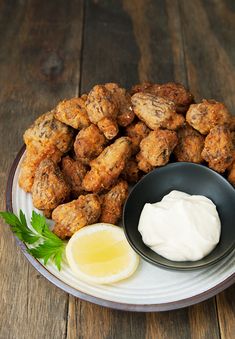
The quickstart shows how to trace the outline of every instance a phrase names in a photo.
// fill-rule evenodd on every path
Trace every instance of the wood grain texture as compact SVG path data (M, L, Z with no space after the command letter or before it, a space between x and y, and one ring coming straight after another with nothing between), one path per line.
M195 305L189 308L189 315L190 333L191 339L202 339L206 338L211 339L215 339L220 338L219 327L217 320L217 313L216 309L215 298L208 301Z
M189 86L198 99L205 97L213 97L226 103L231 111L235 105L234 68L235 58L235 6L232 0L215 1L183 0L128 0L46 1L0 1L0 105L0 144L4 154L0 158L0 209L4 209L4 190L8 171L12 161L22 143L22 133L35 117L54 106L58 100L88 91L94 84L112 81L118 82L127 87L141 80L149 80L160 82L175 80ZM0 269L1 273L0 288L0 339L82 338L139 339L218 338L229 339L234 337L235 309L235 290L233 286L215 298L191 307L169 312L153 313L137 313L112 310L79 300L62 292L37 273L28 263L16 246L11 233L7 226L1 223L0 234Z
M208 1L208 2L197 0L191 1L183 0L179 1L181 12L183 32L185 56L190 88L198 100L204 97L224 101L230 110L233 111L235 102L234 91L235 68L234 65L234 52L232 46L235 46L235 36L227 33L227 31L234 32L235 26L235 21L231 20L227 21L227 16L222 13L216 4L224 2L224 6L231 1ZM226 8L229 12L229 7Z
M78 333L79 333L80 338L91 339L96 338L98 339L105 338L120 339L118 338L126 339L145 338L146 334L146 314L144 313L124 312L116 310L112 310L85 302L75 298L71 297L70 300L69 314L68 333L68 339L75 338Z
M85 13L82 63L81 86L81 91L86 92L92 88L97 82L101 83L110 82L117 82L127 87L138 81L138 62L140 54L137 44L134 37L131 18L123 9L122 2L114 0L98 1L91 1L89 0L85 2Z
M79 1L59 1L55 2L27 1L2 1L0 8L0 44L5 47L0 49L0 79L1 83L0 98L0 139L1 149L5 156L0 156L0 209L4 210L4 194L7 175L11 163L22 144L22 135L27 126L40 114L52 108L59 99L69 96L73 96L78 92L83 14L83 3ZM0 237L0 247L1 251L0 264L1 269L0 292L0 339L57 338L66 337L67 321L68 295L58 289L37 273L26 260L19 249L15 245L15 241L8 227L1 220Z
M233 338L235 337L235 285L233 285L225 291L221 293L216 297L217 303L218 312L219 326L220 324L221 337L222 339Z

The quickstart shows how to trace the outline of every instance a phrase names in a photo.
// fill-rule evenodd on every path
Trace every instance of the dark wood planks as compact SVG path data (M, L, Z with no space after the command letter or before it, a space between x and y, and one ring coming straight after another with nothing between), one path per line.
M82 77L81 90L87 92L94 84L108 82L118 82L125 86L129 86L133 80L138 82L138 68L139 50L135 40L132 28L132 22L129 16L123 9L121 1L110 0L104 1L85 1L85 14L82 62Z
M234 338L235 334L235 285L234 285L230 287L230 288L223 292L219 294L216 298L217 302L217 306L218 316L220 326L221 336L222 339Z
M118 338L127 339L145 338L147 329L145 319L146 315L144 313L126 312L115 310L113 310L76 299L71 297L70 299L69 314L68 319L70 320L68 324L68 339L74 339L79 332L80 338L91 339L95 338L100 339L105 338L120 339Z
M1 147L0 168L0 210L4 209L4 195L7 173L16 154L23 143L22 135L27 126L40 114L52 108L59 99L73 96L78 93L83 12L83 1L70 1L44 2L35 0L18 2L8 1L1 1L0 10L0 80L1 84L0 97L0 143ZM16 246L12 234L6 225L1 222L0 235L0 248L1 252L0 261L1 270L0 289L0 339L17 338L62 338L66 336L67 322L68 295L54 286L36 272Z
M209 339L220 338L219 325L217 319L217 313L215 301L215 298L212 298L207 301L197 304L193 306L188 309L190 328L190 334L192 339L196 339L209 338Z
M139 49L140 56L138 62L138 69L139 81L143 81L148 80L156 82L164 82L171 81L176 76L178 81L185 82L184 73L185 75L183 56L179 51L180 46L182 42L180 37L181 31L178 12L178 6L176 1L154 1L146 0L133 1L123 0L123 7L130 17L132 21L134 37ZM179 68L182 73L183 74L179 75Z
M81 338L91 339L95 337L98 339L106 338L119 339L119 338L126 339L145 338L152 339L156 338L171 339L180 338L186 339L190 338L195 339L207 338L212 339L220 338L217 319L216 311L213 300L196 305L189 308L166 312L152 313L138 313L113 310L102 307L70 297L68 320L67 339L73 339L78 333Z
M226 7L226 3L233 3L233 1L209 1L207 2L198 0L190 1L183 0L179 2L181 10L182 25L183 29L184 47L186 63L190 87L198 100L204 97L224 101L230 110L233 111L235 102L234 91L234 80L235 76L234 55L235 38L233 32L235 28L235 20L232 20L235 16L234 12L230 12L229 7ZM226 9L230 14L226 14ZM222 6L223 11L219 10Z

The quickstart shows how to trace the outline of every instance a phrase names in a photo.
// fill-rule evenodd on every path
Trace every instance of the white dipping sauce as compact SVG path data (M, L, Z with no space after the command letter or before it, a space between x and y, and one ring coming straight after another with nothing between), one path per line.
M212 251L219 241L221 232L221 225L218 213L215 204L209 199L204 196L198 195L192 195L174 190L168 194L159 202L151 204L147 202L142 211L139 222L138 229L142 236L143 242L158 254L170 260L177 261L193 261L200 260Z

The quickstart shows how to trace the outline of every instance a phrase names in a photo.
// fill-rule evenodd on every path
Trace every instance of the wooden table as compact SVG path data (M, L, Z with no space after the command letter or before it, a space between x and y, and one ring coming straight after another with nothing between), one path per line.
M198 100L205 97L224 101L230 110L234 112L235 102L235 4L233 0L228 1L214 0L203 1L195 0L152 0L95 1L64 0L50 1L34 0L13 1L1 0L0 5L0 140L1 149L0 166L0 210L4 209L4 191L8 172L12 162L22 144L22 133L39 114L51 109L60 99L74 96L87 91L96 83L111 82L119 82L126 87L143 80L150 80L158 82L175 81L181 82L190 88ZM137 339L142 338L196 338L221 338L226 339L235 338L235 289L234 285L214 298L194 306L174 311L159 313L131 313L107 309L75 298L58 289L35 271L16 246L11 232L7 226L1 222L0 249L1 253L0 262L0 339L95 338Z

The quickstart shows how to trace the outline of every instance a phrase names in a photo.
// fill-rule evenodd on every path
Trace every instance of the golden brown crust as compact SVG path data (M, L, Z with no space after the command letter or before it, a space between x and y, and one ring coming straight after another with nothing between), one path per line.
M87 97L88 96L84 95L82 97L78 98L77 97L61 101L57 106L55 110L55 115L54 113L55 118L64 123L67 125L71 126L76 129L81 129L86 127L89 126L90 122L86 109L85 102Z
M24 141L26 146L31 145L38 149L42 148L55 147L59 150L64 153L68 151L72 145L73 136L73 132L71 128L58 120L54 118L54 111L50 111L42 115L38 118L35 121L24 133Z
M189 106L193 101L194 100L193 96L182 84L171 82L166 83L162 84L155 84L146 82L132 87L131 93L134 94L138 92L143 92L152 94L156 96L164 98L171 101L175 104L177 113L178 112L182 112L182 113L186 112Z
M91 169L84 178L83 182L83 186L86 191L99 192L104 189L108 189L112 185L113 185L124 168L129 157L131 153L131 142L129 138L125 137L117 138L114 143L104 149L104 151L95 159L90 162Z
M47 159L51 159L56 163L57 163L61 160L62 152L57 149L56 147L48 145L48 147L40 147L38 148L31 145L27 146L26 151L25 157L21 165L19 177L18 181L19 185L23 190L27 192L31 192L36 170L42 160Z
M100 222L115 224L116 224L121 217L122 213L122 208L128 194L128 186L127 182L123 180L119 180L107 193L103 195L102 199L101 214L99 221Z
M105 136L108 140L110 140L114 138L118 133L119 129L116 121L111 118L107 117L102 118L97 124L100 130Z
M107 130L107 124L105 124L105 128L102 131L107 139L111 139L115 137L118 132L118 129L116 124L116 120L118 112L118 107L116 102L111 92L103 85L95 85L88 95L86 103L86 107L90 121L95 124L100 124L99 128L102 127L101 121L105 118L109 121L109 126L110 124L111 131Z
M168 163L169 159L171 153L175 147L178 141L176 132L167 130L162 130L158 129L160 130L151 131L148 136L141 141L140 146L140 151L137 156L138 166L142 171L147 172L155 167L164 165Z
M144 156L143 156L141 152L136 155L136 159L138 163L138 168L142 171L146 173L148 173L154 169L154 167L150 165L151 164L147 161L146 160Z
M77 160L78 160L85 164L89 164L89 162L98 156L103 150L105 146L106 142L106 140L103 134L96 125L92 124L90 126L84 129L83 129L77 134L74 145L74 149L76 156Z
M55 222L53 232L62 239L70 237L77 231L84 226L92 224L97 222L101 213L101 209L99 197L95 194L87 194L86 196L82 195L77 199L65 204L59 206L54 210L52 214L52 218Z
M144 122L140 121L133 123L126 128L126 134L130 139L132 143L132 154L135 155L139 150L139 145L142 139L146 137L149 134L150 130L146 125Z
M115 83L106 83L105 86L112 94L114 99L116 102L118 109L117 122L119 126L125 127L129 125L134 119L135 115L133 111L130 94L123 88L119 87L119 85Z
M42 160L47 158L51 159L55 162L59 162L63 153L69 150L72 144L73 136L72 129L54 118L54 112L52 111L42 115L25 131L24 135L24 139L26 146L26 156L21 166L19 178L19 186L27 192L31 192L32 187L36 170L39 164Z
M143 82L139 84L137 84L131 87L130 91L129 91L131 95L134 95L135 93L142 92L148 92L148 89L152 88L153 84L152 82Z
M19 186L26 192L31 192L32 187L34 180L36 168L37 168L40 162L40 159L33 160L29 159L33 157L28 153L26 151L26 154L21 164L20 169L19 177L18 182Z
M204 137L197 131L193 129L190 125L186 124L185 125L185 126L181 128L177 131L178 141L178 143L174 150L174 154L177 161L183 161L188 162L201 163L203 160L201 154L202 151L204 146Z
M33 185L32 190L32 195L33 205L37 208L43 210L51 210L55 208L69 197L70 191L70 187L66 182L62 173L59 168L57 164L56 164L50 159L46 159L41 162L36 171Z
M174 130L182 126L184 122L184 118L182 114L177 114L175 109L175 105L172 101L147 93L140 92L132 95L132 102L134 111L138 118L144 122L150 129L155 130L161 128L173 129Z
M155 84L151 87L149 92L157 96L167 99L175 103L177 113L178 112L182 112L182 113L186 112L189 106L193 101L194 100L193 96L182 84L171 82L163 84L159 85L160 84Z
M127 182L132 184L138 182L141 177L142 174L138 166L138 164L135 158L133 157L128 160L124 169L121 175Z
M223 103L217 102L214 100L204 100L198 104L192 104L187 112L186 117L187 122L195 129L199 131L201 134L205 135L209 133L211 129L218 125L229 124L231 118L229 113L227 109Z
M184 119L183 115L179 114L174 114L176 115L172 115L169 120L168 120L166 124L166 128L172 130L176 130L184 125L185 121L185 117Z
M84 191L82 187L82 181L87 171L87 169L80 161L76 161L71 158L67 156L63 158L62 157L62 161L61 166L62 172L66 181L69 185L71 189L71 193L74 198L76 198L80 195L84 193Z
M227 126L215 126L210 132L207 136L205 140L205 144L204 148L202 152L202 158L208 162L208 166L218 172L222 173L232 164L233 160L234 147L233 145L231 133Z

